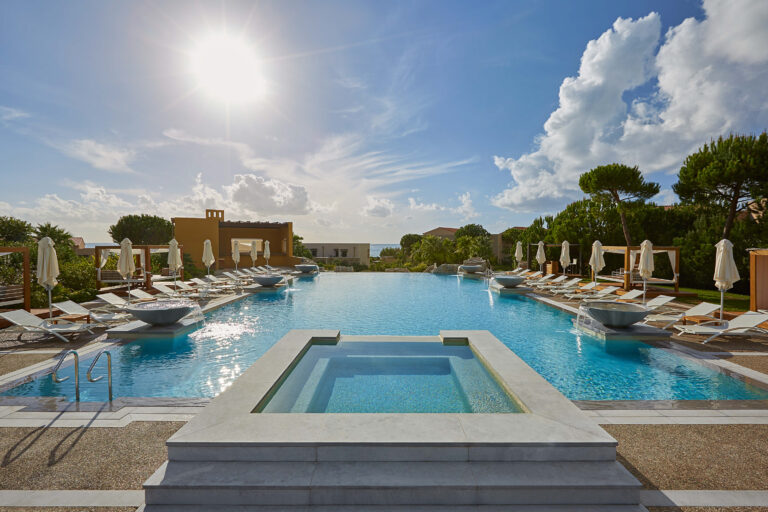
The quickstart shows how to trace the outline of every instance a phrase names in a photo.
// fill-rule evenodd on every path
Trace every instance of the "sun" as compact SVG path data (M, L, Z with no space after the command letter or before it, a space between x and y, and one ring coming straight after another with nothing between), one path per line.
M262 97L265 92L265 82L257 56L250 44L245 39L222 33L210 35L200 40L191 53L191 67L199 88L214 99L230 104L240 104L254 101Z

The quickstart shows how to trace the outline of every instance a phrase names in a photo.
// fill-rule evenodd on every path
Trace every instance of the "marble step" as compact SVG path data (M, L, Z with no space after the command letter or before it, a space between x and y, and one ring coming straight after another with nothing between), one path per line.
M428 444L326 444L235 444L228 446L221 443L207 444L167 441L169 461L251 461L272 462L393 461L505 461L614 461L616 456L615 444L603 443L553 443L549 445L535 444L492 444L452 445Z
M280 462L187 462L173 461L163 465L145 483L145 500L148 505L261 505L285 506L318 505L525 505L548 504L631 505L639 503L638 494L640 485L625 468L616 462Z

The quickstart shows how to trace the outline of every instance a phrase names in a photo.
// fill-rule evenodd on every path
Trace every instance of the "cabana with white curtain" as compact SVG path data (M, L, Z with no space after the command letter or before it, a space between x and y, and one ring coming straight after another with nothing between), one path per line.
M575 267L574 271L570 272L569 275L581 275L582 252L581 245L577 243L569 243L571 258L570 259L569 268ZM545 248L558 248L554 253L554 257L548 259L549 262L556 262L560 265L559 260L561 255L562 243L556 244L544 244ZM526 259L528 263L528 268L531 268L530 265L532 253L532 249L534 254L538 249L538 243L528 244ZM560 268L561 273L566 273L567 268ZM574 257L575 250L578 256Z
M122 278L117 271L103 269L111 254L119 255L120 251L120 245L103 245L94 247L94 261L97 271L97 280L100 283L117 284L144 284L145 288L150 288L152 280L151 265L151 255L156 254L167 254L169 251L169 245L132 245L132 251L135 260L138 256L138 263L136 266L136 272L132 278L128 280ZM183 260L183 247L180 243L178 248ZM181 277L183 280L183 266L181 272Z
M619 254L624 256L624 266L620 269L608 275L601 274L594 277L609 281L622 283L625 290L630 290L635 283L642 284L643 280L639 273L638 267L639 263L639 257L641 250L641 246L603 246L603 252L609 254ZM653 276L646 281L651 285L655 284L674 285L675 292L679 292L679 281L680 247L676 246L653 246L653 255L662 253L666 254L669 259L673 274L672 278L664 278Z

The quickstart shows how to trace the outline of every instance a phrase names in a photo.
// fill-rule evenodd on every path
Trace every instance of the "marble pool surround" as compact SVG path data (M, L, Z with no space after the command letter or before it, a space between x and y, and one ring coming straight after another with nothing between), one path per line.
M503 444L511 451L524 450L527 445L537 445L530 455L535 461L535 452L546 452L546 445L562 447L575 446L574 455L577 459L615 457L616 441L523 361L487 331L441 331L439 336L430 337L366 336L341 336L336 330L292 330L239 377L232 386L216 398L168 441L171 459L175 454L174 447L196 445L201 448L239 446L238 450L225 455L225 450L217 454L223 457L252 457L241 450L243 442L255 448L261 445L287 443L308 445L296 451L297 460L319 460L343 452L343 445L365 443L371 449L381 444L381 456L401 460L393 445L451 445L452 458L457 456L463 460L485 460L499 456L495 444ZM340 413L328 414L306 413L257 413L261 404L267 401L303 354L314 343L336 343L340 341L408 341L444 343L466 343L504 389L519 402L524 413L477 414L473 413Z

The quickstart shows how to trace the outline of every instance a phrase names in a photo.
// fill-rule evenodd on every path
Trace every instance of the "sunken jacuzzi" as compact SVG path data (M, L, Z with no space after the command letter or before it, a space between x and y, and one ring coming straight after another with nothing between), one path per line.
M413 510L417 508L475 510L477 506L533 506L537 509L639 511L639 483L616 459L616 440L487 331L441 331L439 336L340 336L339 331L293 330L280 340L225 390L167 441L168 459L145 483L145 512L224 510L374 510Z

